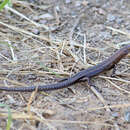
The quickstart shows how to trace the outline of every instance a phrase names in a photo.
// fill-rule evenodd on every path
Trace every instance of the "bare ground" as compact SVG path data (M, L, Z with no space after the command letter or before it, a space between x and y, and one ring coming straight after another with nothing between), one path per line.
M95 65L111 55L115 50L120 48L123 44L130 44L129 37L130 39L130 1L116 0L106 1L108 0L88 0L90 1L82 0L46 0L44 1L40 0L20 1L12 0L12 7L7 7L0 12L0 86L16 87L49 84L56 82L63 78L73 75L73 74L89 67ZM47 92L20 93L8 92L1 92L0 99L1 104L6 104L10 107L13 119L11 126L11 130L36 130L34 129L43 130L108 130L121 129L125 130L130 129L130 116L128 116L130 112L130 83L129 79L130 75L130 64L129 55L126 58L121 60L117 67L117 76L111 79L111 71L109 72L93 78L91 81L96 87L88 87L87 82L75 84L65 89ZM6 108L0 107L0 129L5 130L7 123L7 118L8 114Z

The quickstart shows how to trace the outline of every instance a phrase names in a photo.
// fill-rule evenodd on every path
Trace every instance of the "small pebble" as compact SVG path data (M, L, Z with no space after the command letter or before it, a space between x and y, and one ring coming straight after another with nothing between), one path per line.
M45 111L41 114L46 118L50 118L48 117L52 116L56 114L56 111L48 110L43 110Z
M39 19L43 19L50 20L55 18L51 15L52 14L47 13L45 14L43 14L39 16Z
M7 96L9 100L10 105L11 104L15 104L16 102L14 99L14 98L9 95L7 95Z
M100 32L100 37L103 39L107 40L111 38L111 36L109 32Z
M105 10L104 10L100 8L99 8L98 12L100 13L98 14L105 15L106 15L106 14Z
M75 1L75 6L77 7L81 6L82 2L81 4L81 1Z
M125 112L124 117L125 121L130 123L130 111L126 111L128 112Z
M111 35L112 33L112 36L118 35L118 32L114 31L112 31Z
M65 3L68 4L72 2L71 0L65 0Z
M110 14L107 15L107 19L109 22L113 22L116 18L114 15Z
M46 24L47 22L48 21L43 19L38 22L41 24Z
M60 12L60 8L61 7L57 6L55 7L56 11Z
M116 112L111 114L113 115L112 116L116 118L120 115Z
M121 18L117 18L116 21L119 25L120 24L123 22L123 19Z
M32 32L37 35L41 33L40 32L38 29L33 29Z

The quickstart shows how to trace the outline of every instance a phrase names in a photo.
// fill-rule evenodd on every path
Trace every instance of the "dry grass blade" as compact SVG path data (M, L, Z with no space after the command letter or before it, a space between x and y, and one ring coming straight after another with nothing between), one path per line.
M50 42L54 42L50 40L44 36L39 36L32 33L24 30L11 25L4 23L0 21L0 25L1 24L19 33L23 33L29 35L30 36L34 36L32 37L38 38L42 40L44 40L50 43Z
M0 80L5 80L11 83L22 86L28 86L26 84L18 82L18 81L11 80L7 78L3 77L0 77ZM2 85L0 85L0 86L4 86Z
M121 79L114 78L112 77L100 76L98 76L104 79L109 79L122 82L130 84L130 81Z
M7 60L7 61L14 62L8 58L0 53L0 56Z
M14 9L9 7L10 6L5 6L6 9L16 14L22 18L23 18L30 22L36 26L38 27L42 27L47 30L49 30L49 29L46 25L42 24L42 25L37 23L32 20L31 20L24 15L19 12L18 11Z
M37 86L34 92L32 92L32 93L27 104L28 115L29 113L30 117L32 115L31 112L31 104L33 100L34 98L35 100L35 96L37 92L38 87Z
M124 104L120 104L112 105L101 107L92 108L88 108L87 111L94 111L108 108L125 108L130 107L130 104L126 104L128 103Z
M105 106L107 106L107 104L102 95L92 86L90 87L93 92L99 99L104 105ZM110 112L112 111L110 109L106 107L106 109L109 113Z
M123 30L116 29L112 27L107 26L106 28L111 30L114 31L115 31L124 35L128 36L130 39L130 33L122 31Z
M54 120L46 119L42 119L36 116L31 116L27 114L15 113L12 114L12 119L26 119L33 120L37 120L45 124L48 122L52 122L55 123L53 122L57 123L70 124L89 124L94 125L109 126L113 127L115 126L107 123L99 122L94 121L96 122L86 121L78 121L64 120ZM5 117L7 117L7 114L5 113L1 113L0 116Z
M130 92L126 90L121 88L115 84L111 81L107 79L105 79L115 87L121 91L125 92L126 93L130 94Z

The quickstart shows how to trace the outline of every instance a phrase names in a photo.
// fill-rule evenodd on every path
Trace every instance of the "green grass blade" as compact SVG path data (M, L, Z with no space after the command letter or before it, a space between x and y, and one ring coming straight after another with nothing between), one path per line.
M9 0L4 0L0 5L0 10L1 10L6 6L4 5L8 4Z
M10 130L11 125L12 121L12 117L10 107L9 109L8 105L4 104L0 104L0 107L6 107L8 111L8 119L7 123L6 130Z

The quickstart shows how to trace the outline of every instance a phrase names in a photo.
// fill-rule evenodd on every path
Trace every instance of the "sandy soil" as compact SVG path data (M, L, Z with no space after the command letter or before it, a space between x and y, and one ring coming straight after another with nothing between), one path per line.
M20 1L12 0L12 7L7 7L0 12L0 86L15 87L49 84L56 82L63 78L68 77L83 69L86 69L91 66L95 65L108 57L123 45L130 44L130 1L116 0L66 0L40 0ZM12 114L11 130L93 130L126 130L130 129L130 81L130 60L128 55L117 65L116 77L112 78L111 75L111 71L100 75L91 79L92 84L96 86L96 88L88 86L87 82L78 83L60 90L45 92L22 93L6 92L0 92L0 103L8 105ZM0 130L4 130L7 125L8 110L4 107L0 107Z

